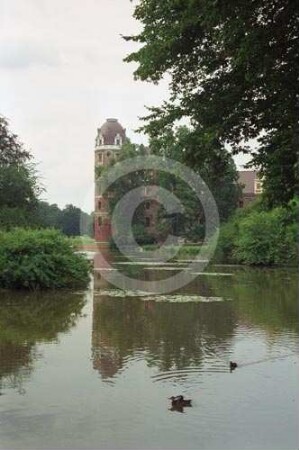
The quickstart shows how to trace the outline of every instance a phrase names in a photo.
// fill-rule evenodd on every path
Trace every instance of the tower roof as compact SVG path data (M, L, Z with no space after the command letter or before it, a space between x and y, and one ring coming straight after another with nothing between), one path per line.
M115 143L115 138L119 135L122 139L123 142L126 138L126 134L125 131L126 131L118 121L117 119L113 118L108 118L104 124L100 127L99 132L102 136L104 140L104 145L114 145Z

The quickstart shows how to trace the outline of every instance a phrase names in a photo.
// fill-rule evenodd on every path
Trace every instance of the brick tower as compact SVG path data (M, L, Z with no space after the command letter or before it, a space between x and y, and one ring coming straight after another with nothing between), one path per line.
M109 118L97 131L97 135L95 145L95 167L108 165L111 160L119 155L122 145L126 139L126 135L125 130L118 121L117 119ZM108 243L111 236L111 224L109 210L108 200L102 197L96 186L95 191L95 239L97 243Z

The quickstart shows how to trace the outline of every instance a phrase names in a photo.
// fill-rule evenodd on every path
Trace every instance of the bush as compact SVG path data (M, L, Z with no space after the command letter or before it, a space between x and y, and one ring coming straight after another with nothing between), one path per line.
M221 227L215 260L223 262L238 263L253 265L294 265L297 261L297 211L298 205L294 200L286 207L282 207L269 210L262 210L261 205L252 206L236 213L230 221Z
M81 255L75 253L72 242L58 231L50 229L44 230L34 230L16 229L9 232L0 232L0 287L4 288L27 289L35 290L40 289L75 288L82 287L86 287L89 281L89 275L91 268L89 262Z
M276 208L271 211L258 212L254 212L240 222L239 232L235 242L236 246L234 253L237 261L251 265L282 265L295 263L296 259L296 231L293 223L287 224L287 211L282 208Z
M217 247L215 253L214 260L218 262L223 262L232 263L236 262L234 256L235 242L236 236L237 238L239 227L239 223L238 218L239 217L235 216L228 221L228 222L221 226L220 231Z

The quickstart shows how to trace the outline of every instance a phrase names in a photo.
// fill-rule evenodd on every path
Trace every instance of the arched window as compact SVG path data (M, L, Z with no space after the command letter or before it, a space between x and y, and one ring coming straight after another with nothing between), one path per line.
M108 151L106 154L107 157L109 158L111 155L112 154Z
M100 210L102 206L102 203L99 199L98 204L98 210Z
M98 226L102 226L103 221L102 223L102 217L98 217Z

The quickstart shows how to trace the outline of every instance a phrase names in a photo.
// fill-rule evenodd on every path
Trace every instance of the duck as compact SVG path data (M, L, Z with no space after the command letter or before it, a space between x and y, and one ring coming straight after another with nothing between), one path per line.
M238 367L237 363L235 362L230 361L229 366L230 366L230 370L232 371Z
M168 399L171 400L172 406L173 407L177 408L177 407L181 408L182 407L191 407L191 399L184 399L183 395L179 395L177 396L173 396Z

